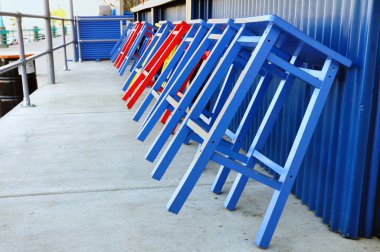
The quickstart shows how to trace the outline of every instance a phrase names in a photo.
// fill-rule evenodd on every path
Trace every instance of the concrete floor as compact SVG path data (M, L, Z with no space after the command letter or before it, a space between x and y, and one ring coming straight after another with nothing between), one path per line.
M174 215L166 211L165 205L191 160L196 146L184 146L161 182L151 179L150 173L154 165L144 160L144 156L154 138L149 138L145 144L136 140L138 124L131 120L133 112L126 110L122 101L120 89L125 78L120 78L109 61L72 64L69 72L57 70L57 85L44 85L31 96L35 108L16 108L0 120L0 251L197 251L260 251L253 242L272 192L264 186L256 183L249 184L236 211L232 212L223 209L223 201L231 184L231 178L221 196L210 193L210 186L217 171L216 166L211 163L179 215ZM380 251L379 239L349 240L329 231L325 224L291 195L270 246L270 251Z

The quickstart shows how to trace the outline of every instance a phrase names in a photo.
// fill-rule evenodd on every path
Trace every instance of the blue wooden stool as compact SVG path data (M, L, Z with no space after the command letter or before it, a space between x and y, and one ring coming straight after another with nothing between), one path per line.
M254 48L246 65L220 112L212 125L204 125L200 117L211 97L216 91L216 85L206 85L186 116L177 133L169 145L156 167L166 167L180 147L190 135L195 134L201 138L201 146L197 149L194 159L168 203L167 207L170 212L178 213L210 160L222 165L217 180L224 182L226 174L223 170L230 169L235 170L238 174L224 205L229 209L233 210L249 178L253 179L274 189L273 195L256 238L256 244L264 249L268 247L308 146L318 120L340 65L351 67L351 61L311 38L277 16L269 15L257 17L238 19L234 22L251 31L252 35L247 35L233 41L209 81L217 77L220 69L231 65L229 61L230 57L243 48ZM262 153L264 144L274 125L296 78L311 86L313 90L305 112L285 164L278 164ZM239 154L240 144L236 145L237 140L246 137L251 122L270 84L276 86L276 91L256 133L247 154ZM244 99L253 85L254 80L265 67L281 68L284 76L280 78L273 78L273 72L268 72L262 76L256 87L237 131L230 141L224 137L230 123L238 111ZM253 168L258 161L278 176L272 176Z
M152 57L145 65L137 77L130 85L122 97L123 100L126 101L126 108L131 109L139 98L147 88L153 86L154 81L159 74L162 69L165 68L165 64L181 43L188 32L192 26L183 21L173 22L174 27L173 29L165 40L160 46L157 51Z
M143 53L145 48L148 42L152 37L155 33L156 29L157 30L155 26L147 22L142 22L143 26L140 30L130 49L128 51L126 56L122 62L122 63L118 71L118 72L121 77L124 73L129 63L134 58L137 62L139 58ZM139 48L140 43L141 44L141 48Z
M144 53L146 50L151 41L154 36L154 30L150 30L147 33L148 36L145 37L140 44L140 45L132 57L132 59L134 59L130 69L134 68L134 67L138 61Z
M248 50L256 41L249 41L248 35L253 33L246 27L241 27L234 39L233 44L231 41L230 47L225 46L223 51L227 50L230 54L225 54L219 63L215 62L207 67L201 68L198 74L195 78L182 99L174 100L174 90L166 98L169 105L165 104L162 105L173 109L172 116L156 139L146 156L147 160L153 161L157 156L172 132L176 126L186 114L186 110L190 107L195 97L200 91L204 82L208 81L205 85L211 85L216 88L222 83L216 104L211 110L205 109L200 117L205 124L211 124L213 123L227 98L229 93L231 90L234 82L236 69L244 68L250 56ZM153 177L159 180L168 167L161 164L161 166L153 172ZM263 66L264 71L269 71L282 77L283 73L269 64ZM190 138L197 141L197 137L192 135L187 138L186 142L188 142ZM215 70L207 81L206 78L215 67ZM246 45L240 49L238 44ZM166 160L171 160L167 155ZM221 61L226 58L228 58L226 61ZM225 78L225 82L221 81ZM171 162L164 162L168 164Z
M229 19L217 19L206 22L212 25L205 37L200 44L181 72L176 78L171 80L172 82L158 100L146 119L141 128L137 138L142 141L144 141L164 112L168 109L173 110L173 112L178 111L178 113L174 113L163 129L146 157L148 161L153 161L180 120L182 115L186 112L186 108L189 107L190 103L207 79L209 75L217 64L220 58L224 53L238 30L238 26L234 24L233 20ZM178 91L186 79L202 57L206 51L210 52L205 62L201 66L197 74L191 83L190 87L182 98L177 95Z
M211 95L206 104L209 104L210 97L218 95L216 102L211 111L205 106L197 122L207 129L212 126L226 101L235 83L236 76L236 72L239 68L244 69L256 44L257 44L259 37L255 35L246 25L242 25L232 41L212 74L206 83L204 88L213 89L207 93ZM202 86L191 85L184 98L178 101L178 105L173 111L172 117L168 123L157 137L147 155L148 161L153 161L162 148L169 137L170 133L181 120L181 117L186 117L186 111L192 106L191 102L199 92ZM177 149L174 148L164 154L152 173L153 178L160 180L171 162L182 143L187 143L191 139L201 144L203 141L202 137L197 135L197 132L191 131L183 141L177 140L176 145ZM272 65L265 63L259 73L262 77L269 73L266 78L266 82L270 82L273 76L280 78L284 78L284 73L278 68ZM232 139L235 138L235 134L227 129L226 135ZM205 68L201 69L207 73L200 72L199 75L203 74L207 75L209 70ZM199 96L204 96L203 90Z
M113 62L115 61L123 46L126 42L129 35L132 30L132 24L128 22L127 21L125 29L122 34L118 40L115 44L110 53L111 58L111 62Z
M161 73L150 90L150 91L134 115L133 120L139 121L141 117L151 103L153 99L156 99L156 105L161 99L159 98L164 95L169 88L173 82L173 80L177 78L184 68L207 33L210 27L211 26L202 20L190 20L192 21L186 22L192 26L181 43L170 61L166 67ZM154 110L155 106L151 109Z
M145 64L145 63L149 61L154 54L155 54L157 50L170 33L171 29L174 27L172 23L168 21L160 21L159 24L160 26L155 34L152 39L152 40L138 61L136 61L137 63L133 65L132 69L131 67L131 72L122 88L123 91L125 92L129 86L132 81L136 76Z

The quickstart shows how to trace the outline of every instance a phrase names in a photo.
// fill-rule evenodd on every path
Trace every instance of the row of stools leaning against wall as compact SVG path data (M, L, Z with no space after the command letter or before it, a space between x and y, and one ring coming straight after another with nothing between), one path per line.
M152 177L158 180L162 178L182 144L188 144L191 140L199 144L194 158L167 205L169 211L178 214L209 161L215 162L221 166L211 188L214 193L219 194L231 169L238 173L224 203L227 209L234 210L248 180L252 179L273 188L274 192L256 237L256 244L263 249L268 247L290 192L321 112L340 66L348 68L352 65L350 60L318 42L275 15L268 15L234 20L228 19L211 19L207 21L199 20L173 22L163 21L154 26L146 22L137 22L128 25L123 34L111 52L111 58L120 75L124 74L126 69L130 66L130 73L122 89L126 107L130 110L140 98L142 100L132 120L142 121L137 138L143 142L160 120L164 125L146 155L147 160L153 162L164 147L170 136L174 134L152 172ZM265 154L264 146L294 85L308 85L311 90L308 103L285 163L277 163ZM255 131L254 135L249 137L253 121L264 105L266 110ZM241 150L248 137L250 145L243 153ZM229 127L236 118L240 119L234 130ZM269 97L266 106L262 102ZM266 169L257 169L257 164Z

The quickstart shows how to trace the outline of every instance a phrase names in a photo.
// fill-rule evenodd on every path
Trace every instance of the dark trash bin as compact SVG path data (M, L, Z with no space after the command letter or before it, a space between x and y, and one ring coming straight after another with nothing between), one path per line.
M23 94L22 81L21 74L20 76L17 68L11 70L4 73L0 74L0 117L4 116L7 113L23 100ZM29 91L31 95L34 91L38 88L35 69L35 62L31 61L27 67L27 72ZM20 55L10 54L0 55L0 67L8 64L18 60ZM31 54L25 55L25 58L31 56Z

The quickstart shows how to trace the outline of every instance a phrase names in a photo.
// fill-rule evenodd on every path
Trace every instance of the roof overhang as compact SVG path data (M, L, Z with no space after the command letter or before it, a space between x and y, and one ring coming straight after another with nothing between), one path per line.
M137 12L140 11L154 7L158 6L172 2L176 1L174 0L150 0L131 8L132 13L133 12Z

